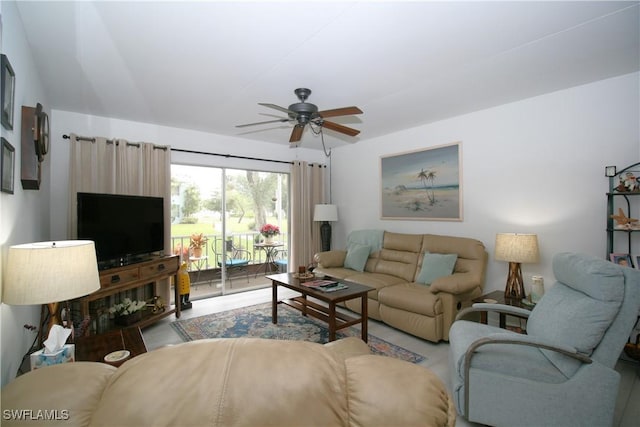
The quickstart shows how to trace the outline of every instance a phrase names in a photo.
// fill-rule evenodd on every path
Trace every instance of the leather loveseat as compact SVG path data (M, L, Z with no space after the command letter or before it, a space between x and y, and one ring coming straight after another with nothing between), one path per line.
M368 313L369 317L416 336L434 342L448 339L449 330L457 314L461 309L471 305L472 300L482 295L487 261L487 254L483 242L469 238L428 234L405 234L379 230L358 230L350 233L347 239L347 249L321 252L315 255L317 266L314 272L318 275L325 275L370 286L376 288L368 293ZM360 311L359 302L347 301L345 306L356 313ZM357 255L367 254L363 262Z
M353 426L393 425L455 426L455 407L441 380L426 368L393 358L369 354L369 347L361 340L351 337L324 345L300 341L284 341L249 338L201 340L161 348L128 360L118 368L95 362L66 363L36 370L19 377L2 390L3 426L25 425L96 426ZM28 420L17 421L19 416Z

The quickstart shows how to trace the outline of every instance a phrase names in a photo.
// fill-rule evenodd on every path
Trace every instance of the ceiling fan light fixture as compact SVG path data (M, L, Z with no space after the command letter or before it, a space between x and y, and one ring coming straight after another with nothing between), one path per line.
M350 136L354 136L360 133L360 131L336 123L324 121L326 117L332 117L359 114L363 113L358 107L352 106L320 111L316 105L305 102L308 97L311 93L311 90L306 88L300 88L293 90L300 102L292 104L287 108L282 107L275 104L265 103L257 103L260 105L286 113L289 118L241 125L235 127L243 127L261 124L290 121L296 123L292 131L289 143L297 143L301 139L303 131L307 124L315 125L321 128L324 126L333 131L341 133Z

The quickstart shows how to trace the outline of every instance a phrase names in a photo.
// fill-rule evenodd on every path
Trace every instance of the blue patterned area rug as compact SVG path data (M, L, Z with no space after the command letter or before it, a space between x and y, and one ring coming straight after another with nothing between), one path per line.
M171 325L184 341L190 341L209 338L225 338L250 337L289 340L302 340L321 343L328 342L329 330L325 323L309 316L305 317L298 311L283 304L278 304L278 324L273 324L271 318L271 303L261 304L193 318L174 321ZM397 358L414 363L421 363L425 357L369 334L368 343L373 353ZM337 339L352 336L360 337L361 331L353 326L337 331Z

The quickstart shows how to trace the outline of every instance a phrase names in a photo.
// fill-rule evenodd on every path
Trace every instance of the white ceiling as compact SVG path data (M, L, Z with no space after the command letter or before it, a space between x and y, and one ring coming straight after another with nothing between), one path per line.
M288 144L292 124L272 124L239 129L234 125L270 120L285 114L256 104L261 101L286 107L297 100L292 90L304 86L314 91L308 99L322 110L357 105L365 114L331 119L362 131L355 139L327 130L324 137L329 147L360 141L485 108L640 70L640 2L587 1L549 2L382 2L378 1L214 2L17 2L17 6L52 109L56 109L235 136L269 142ZM307 129L300 143L309 148L320 148L319 138Z

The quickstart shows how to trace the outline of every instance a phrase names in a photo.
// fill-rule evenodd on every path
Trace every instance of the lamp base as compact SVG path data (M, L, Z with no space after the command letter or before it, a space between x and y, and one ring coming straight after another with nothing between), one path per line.
M40 324L37 340L40 349L42 347L44 342L47 338L51 330L53 325L62 325L60 317L60 306L58 302L53 302L55 303L42 304ZM44 322L48 317L48 322L45 328ZM45 305L47 308L45 311Z
M522 299L526 297L523 282L521 270L521 264L514 262L509 262L509 271L506 284L505 291L505 298Z
M320 232L322 248L322 251L328 251L330 250L331 242L331 227L328 221L324 221L321 225L320 228Z

